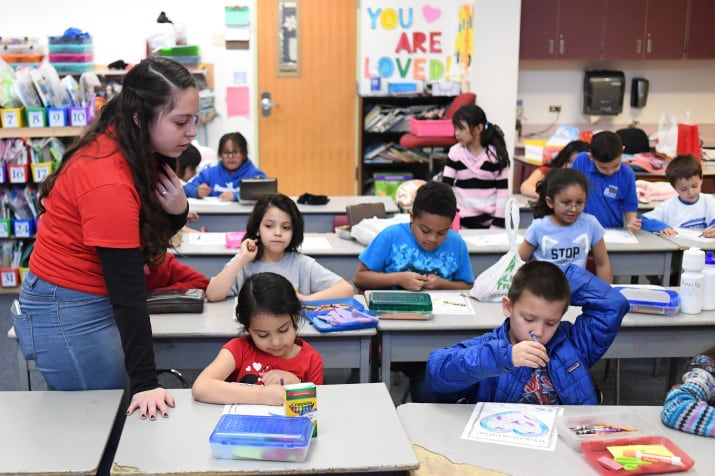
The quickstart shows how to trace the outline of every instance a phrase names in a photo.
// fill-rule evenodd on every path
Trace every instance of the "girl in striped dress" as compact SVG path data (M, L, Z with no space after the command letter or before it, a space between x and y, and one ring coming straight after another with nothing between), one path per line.
M462 107L453 115L452 119L458 143L451 147L443 171L443 182L453 187L457 199L461 226L467 228L477 228L504 227L504 210L506 202L509 197L508 185L509 160L502 130L495 124L489 122L484 111L478 105L470 104Z

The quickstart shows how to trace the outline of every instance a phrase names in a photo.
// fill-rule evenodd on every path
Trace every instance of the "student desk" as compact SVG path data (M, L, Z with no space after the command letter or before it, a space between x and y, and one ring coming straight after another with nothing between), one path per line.
M520 220L519 227L526 229L530 225L533 220L533 207L528 203L537 200L534 198L528 197L524 195L514 193L512 197L516 198L519 204L520 210ZM638 214L641 214L651 210L660 202L654 202L646 203L638 202Z
M210 232L231 231L245 231L248 216L252 211L255 203L246 204L239 202L221 202L215 196L202 199L189 198L189 209L198 213L200 217L199 221L188 225L196 228L206 226ZM297 204L299 210L304 217L304 232L330 232L334 230L333 222L335 215L345 215L347 206L362 203L383 203L388 216L399 212L398 208L392 198L387 196L367 196L332 196L326 205L309 205ZM297 203L297 197L290 197Z
M570 446L564 440L559 438L554 451L544 451L461 439L461 435L473 410L475 405L406 403L398 407L397 412L412 444L447 458L454 464L466 464L514 475L546 475L550 476L595 475L599 474L587 461L583 454ZM665 427L660 421L661 406L627 406L628 412L636 414L662 432L657 435L667 437L695 461L695 465L684 475L710 475L715 465L715 455L712 438L689 434ZM592 415L623 412L623 406L564 406L564 416Z
M474 315L434 315L431 320L379 320L378 331L382 345L381 359L382 379L390 389L390 367L393 362L425 362L433 350L451 345L488 332L502 324L505 318L500 303L485 303L469 299ZM620 331L603 358L652 358L689 357L697 351L711 347L715 328L715 311L704 311L700 314L692 315L681 313L671 317L643 314L629 313L624 317ZM577 307L570 307L563 319L573 321L582 311Z
M318 436L311 443L306 460L302 463L244 460L225 460L212 458L209 438L225 406L195 402L192 398L189 390L171 390L177 402L168 419L158 418L155 422L142 421L137 418L127 418L115 457L112 475L171 474L193 475L202 474L311 474L404 471L417 468L418 461L403 429L389 394L383 384L321 385L317 388L318 401Z
M200 370L204 368L214 359L221 347L232 338L238 336L242 326L235 320L235 303L233 297L221 302L205 304L204 312L200 314L187 313L165 314L156 314L151 316L155 357L158 368L193 369ZM359 369L359 382L368 382L370 369L369 356L370 342L376 334L376 328L336 332L322 333L317 330L307 321L303 321L298 330L298 335L310 343L321 354L325 368L344 368ZM19 350L18 359L21 390L29 390L28 364ZM9 337L15 339L14 328L7 333Z
M0 433L0 446L2 453L0 460L0 474L85 475L95 475L122 399L123 390L95 390L90 391L65 392L57 391L27 392L15 391L0 392L0 419L2 426Z
M351 282L359 262L357 257L366 248L353 240L340 239L333 231L328 233L305 233L302 250L306 254L316 259L320 264L334 272L348 281ZM201 240L195 237L206 234L184 233L181 245L174 251L179 261L210 277L215 275L222 270L225 265L239 250L226 248L224 244L217 243L200 244Z
M666 284L670 276L672 256L679 251L678 245L655 234L643 231L639 231L635 236L639 243L606 243L613 276L650 275L663 275ZM460 233L467 243L470 255L473 272L477 276L486 269L497 261L509 248L505 230L472 230L462 229ZM477 246L470 241L470 237L489 235L501 234L506 237L497 244L493 244ZM519 234L524 237L526 229L519 229Z

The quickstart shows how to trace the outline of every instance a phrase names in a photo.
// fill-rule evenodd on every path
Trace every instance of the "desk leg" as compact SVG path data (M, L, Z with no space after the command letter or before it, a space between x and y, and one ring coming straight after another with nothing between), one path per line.
M388 334L383 333L381 340L382 344L381 359L381 379L386 385L389 392L391 388L391 334L387 333Z
M668 286L670 282L670 274L672 262L672 253L666 253L665 258L663 274L663 278L662 282L664 286Z
M370 360L371 337L363 337L360 341L360 373L359 383L369 383L370 369Z
M616 361L616 405L620 405L621 403L620 392L621 386L620 388L621 383L620 381L621 371L620 373L621 367L621 359L615 359Z
M18 354L19 386L19 390L25 390L23 391L31 390L30 385L30 379L28 362L25 359L20 349L18 349Z

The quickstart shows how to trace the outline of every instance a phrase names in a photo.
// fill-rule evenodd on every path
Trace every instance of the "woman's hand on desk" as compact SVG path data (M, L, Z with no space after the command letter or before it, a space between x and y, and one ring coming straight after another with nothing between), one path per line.
M155 420L157 411L164 417L168 417L168 407L175 407L175 402L173 396L164 388L158 387L154 389L140 392L133 395L127 411L127 416L131 415L138 408L140 417L143 421L148 416L150 420Z

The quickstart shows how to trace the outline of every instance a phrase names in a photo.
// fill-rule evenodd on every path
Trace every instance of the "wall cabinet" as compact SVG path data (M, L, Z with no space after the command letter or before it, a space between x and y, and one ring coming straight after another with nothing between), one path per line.
M399 147L400 137L409 131L409 118L427 110L444 111L455 96L437 96L411 95L409 96L365 96L360 98L360 128L361 132L359 140L360 159L357 173L359 190L364 194L374 194L374 175L382 173L411 173L414 178L427 179L431 172L429 156L418 151Z
M688 28L686 48L687 59L711 59L715 58L715 27L713 24L715 17L715 1L711 0L690 0L688 14Z
M520 58L533 60L556 59L576 59L601 56L601 28L604 6L604 0L522 0L521 17Z
M680 59L684 58L688 4L688 0L607 0L604 28L604 38L603 59L623 60L634 59Z
M520 60L576 59L581 60L635 60L646 59L669 60L692 59L715 59L715 30L712 26L712 20L715 15L715 3L711 0L522 0L521 19Z

